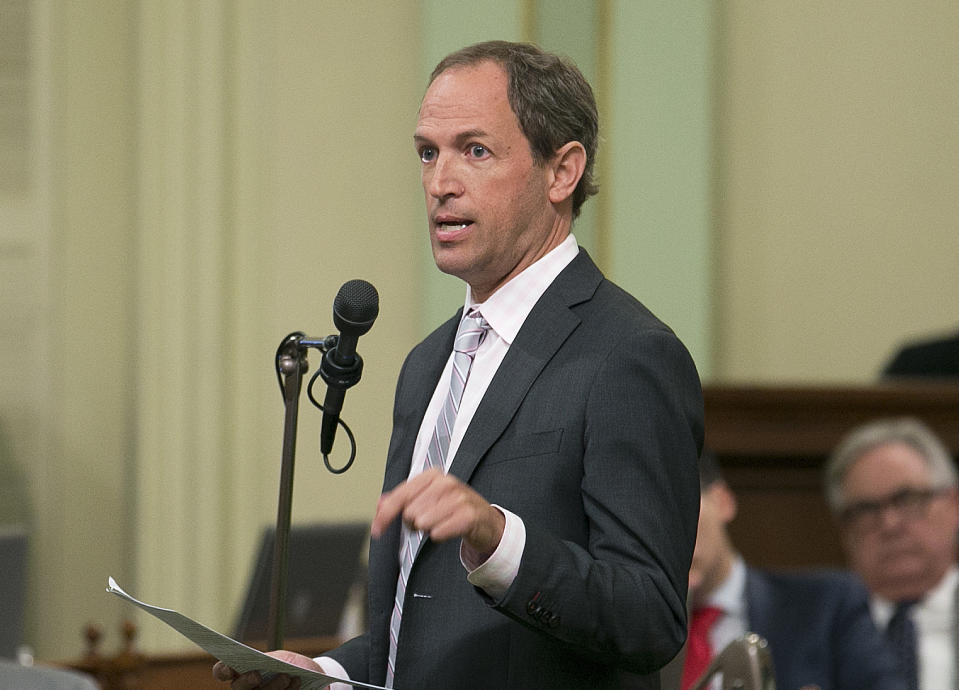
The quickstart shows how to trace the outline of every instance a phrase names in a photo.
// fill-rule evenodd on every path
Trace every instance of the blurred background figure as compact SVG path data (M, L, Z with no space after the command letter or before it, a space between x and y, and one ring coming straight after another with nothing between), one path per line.
M684 655L681 688L686 689L704 672L710 655L701 652L708 649L716 654L747 632L755 632L768 640L773 659L777 688L794 689L805 686L869 690L904 687L891 654L870 618L867 592L860 581L850 574L825 570L773 573L748 566L736 549L726 528L738 512L736 497L723 478L714 455L705 451L700 461L701 503L696 544L689 577L690 631Z
M893 644L911 687L927 690L957 687L956 656L957 537L959 526L959 502L955 464L946 448L934 433L917 419L906 418L875 421L852 430L839 444L826 466L826 497L841 526L843 545L852 568L863 578L872 595L871 609L875 621Z
M959 377L959 332L942 337L930 338L906 343L894 356L883 371L883 377L921 377L925 378L938 377Z

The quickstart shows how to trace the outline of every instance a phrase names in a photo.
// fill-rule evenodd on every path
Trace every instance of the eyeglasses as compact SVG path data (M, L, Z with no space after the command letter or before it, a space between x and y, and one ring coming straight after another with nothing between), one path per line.
M903 518L912 519L923 517L932 499L949 490L945 488L919 488L905 487L879 500L869 500L852 503L841 510L839 514L840 519L846 526L859 531L871 531L880 525L883 514L886 509L892 509Z

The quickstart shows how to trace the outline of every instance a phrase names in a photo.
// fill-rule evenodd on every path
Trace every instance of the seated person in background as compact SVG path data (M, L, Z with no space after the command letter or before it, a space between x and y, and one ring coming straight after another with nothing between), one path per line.
M959 377L959 332L949 336L912 342L903 346L882 372L884 377Z
M705 451L700 461L701 503L697 537L689 579L689 597L692 612L681 689L688 688L706 669L689 667L704 632L707 645L717 654L730 643L749 632L756 632L769 642L778 690L795 690L807 686L845 690L873 690L905 687L895 668L895 662L870 618L867 591L853 575L835 571L772 573L749 567L735 549L727 529L737 512L737 499L722 477L714 455ZM714 619L706 631L701 631L702 620Z
M863 578L872 595L871 611L878 627L885 632L900 659L910 687L928 690L957 687L957 610L959 503L956 468L948 451L934 433L915 418L878 420L852 430L840 443L826 465L826 499L840 521L843 543L851 567Z

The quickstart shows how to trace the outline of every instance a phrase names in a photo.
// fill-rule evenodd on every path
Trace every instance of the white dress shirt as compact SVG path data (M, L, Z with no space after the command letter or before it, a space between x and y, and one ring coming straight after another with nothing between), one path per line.
M746 576L746 567L742 558L737 556L733 562L729 576L711 594L706 604L720 609L723 613L710 632L710 644L714 654L718 654L732 642L746 634L748 626L748 615L745 596Z

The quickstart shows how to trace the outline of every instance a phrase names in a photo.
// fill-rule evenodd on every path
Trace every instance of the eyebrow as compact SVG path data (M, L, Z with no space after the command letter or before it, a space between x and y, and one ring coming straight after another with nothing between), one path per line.
M469 129L458 133L454 139L454 144L458 147L463 145L471 139L484 138L489 136L487 131L480 129ZM413 138L414 144L434 144L433 140L429 137L414 133Z

